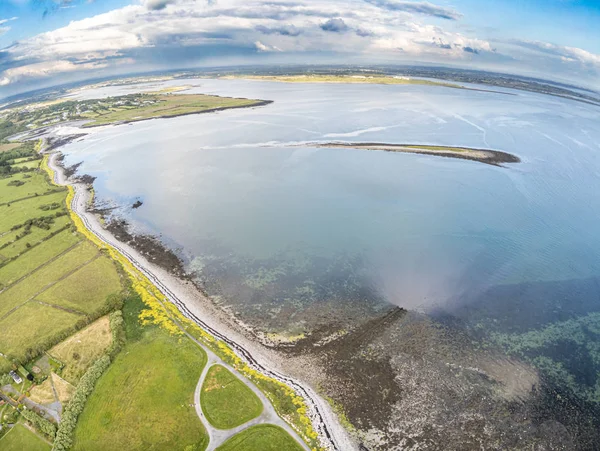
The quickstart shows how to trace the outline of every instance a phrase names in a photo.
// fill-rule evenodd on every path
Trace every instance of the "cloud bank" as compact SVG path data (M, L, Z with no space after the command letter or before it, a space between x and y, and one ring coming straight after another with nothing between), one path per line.
M253 0L242 2L235 0L135 0L134 4L92 17L70 23L64 27L19 41L0 51L0 86L11 86L36 79L76 73L99 75L107 71L129 72L144 69L179 68L233 62L253 63L258 61L306 63L320 62L339 63L355 62L399 64L425 62L482 68L514 70L530 73L572 75L578 79L600 79L600 56L583 49L527 40L493 41L462 30L469 28L458 26L466 20L460 11L427 2L392 0ZM0 27L7 27L8 19L1 19Z

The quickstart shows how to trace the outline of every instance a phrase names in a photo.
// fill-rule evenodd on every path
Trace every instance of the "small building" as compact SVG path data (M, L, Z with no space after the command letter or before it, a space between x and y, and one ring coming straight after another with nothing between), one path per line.
M22 378L14 371L10 371L9 374L11 376L15 383L19 384L23 382Z

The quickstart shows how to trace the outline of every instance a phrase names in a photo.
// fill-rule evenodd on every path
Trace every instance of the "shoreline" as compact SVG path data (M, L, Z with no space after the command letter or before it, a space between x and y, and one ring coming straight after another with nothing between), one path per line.
M502 163L520 163L521 159L517 156L506 152L489 149L481 149L462 147L412 144L379 143L373 142L352 143L348 142L330 142L328 143L315 143L311 145L318 148L339 148L380 151L429 155L474 161L490 165L502 167Z
M168 119L198 114L212 113L222 111L265 106L275 102L271 100L257 100L256 103L248 105L242 105L222 107L212 108L200 111L187 112L171 115L161 115L144 118L119 121L112 123L92 124L94 123L85 123L80 127L83 129L87 129L106 126L111 126L135 123L156 119Z
M86 184L65 177L64 168L57 163L58 152L49 153L48 166L54 173L54 183L73 186L74 194L70 208L82 221L88 230L98 238L118 251L152 282L181 313L211 335L229 345L239 357L253 369L290 387L303 398L309 409L308 415L312 421L314 429L318 432L323 446L327 449L341 451L357 449L356 445L339 421L329 404L310 386L286 375L275 361L280 359L270 354L267 349L260 349L258 345L234 329L236 325L199 290L191 282L177 278L156 264L149 261L130 245L120 242L107 230L103 227L95 214L88 211L88 202L91 195Z

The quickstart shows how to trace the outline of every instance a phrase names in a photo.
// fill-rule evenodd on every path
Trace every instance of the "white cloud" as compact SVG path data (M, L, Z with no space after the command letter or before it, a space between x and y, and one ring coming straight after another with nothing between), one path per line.
M4 19L0 19L0 25L2 25L8 22L13 21L18 19L18 17L10 17L12 18Z
M487 40L461 33L458 27L442 28L439 23L453 24L462 17L460 11L426 2L395 0L251 0L243 2L236 0L203 1L189 0L139 0L135 4L82 20L72 22L66 26L19 42L5 49L4 68L12 65L21 67L5 70L0 76L4 84L20 80L66 72L112 67L122 61L151 64L143 59L158 55L164 58L172 54L185 55L187 48L192 56L203 55L203 48L221 48L246 53L310 54L326 52L343 54L339 61L346 61L349 54L355 59L395 61L423 61L440 63L489 61L494 58L498 61L514 60L525 66L530 63L525 55L534 54L567 67L585 65L592 70L600 70L600 56L580 49L537 42L513 41L507 54Z
M600 67L600 55L578 48L537 41L517 40L513 40L511 43L544 55L554 57L566 62L577 62L581 64L596 66Z
M264 44L260 41L257 41L254 43L257 50L261 52L267 52L280 51L282 50L277 47Z
M55 61L43 62L9 69L4 71L0 79L0 86L6 85L13 82L18 81L24 78L39 77L44 77L79 70L103 69L107 67L107 63L97 62L85 64L75 64L69 61L61 60Z

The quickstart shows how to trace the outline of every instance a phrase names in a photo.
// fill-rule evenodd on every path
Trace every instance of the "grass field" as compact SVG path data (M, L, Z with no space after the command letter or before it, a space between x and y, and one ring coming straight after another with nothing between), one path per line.
M51 446L48 444L41 438L21 424L16 424L0 441L0 450L5 451L50 451Z
M159 102L153 104L135 108L118 107L114 109L107 110L106 113L95 114L89 118L93 118L93 122L86 124L86 127L125 121L129 122L143 120L156 117L170 117L201 112L218 108L228 108L245 106L249 106L259 103L255 100L232 98L214 96L199 94L181 94L177 95L152 95L150 98Z
M11 362L6 359L5 357L1 356L0 357L0 374L2 374L10 371L12 367L12 366Z
M15 162L12 166L20 169L27 168L27 169L40 167L39 166L40 164L40 160L36 160L18 162Z
M4 256L7 260L13 258L27 251L29 247L39 244L53 233L63 228L71 222L68 216L63 216L55 219L55 223L47 230L35 227L31 227L31 233L20 239L16 239L16 235L23 233L22 229L17 230L7 234L0 239L0 255Z
M24 197L33 196L37 193L41 200L41 204L45 203L43 194L51 190L61 191L63 194L63 200L66 196L66 191L57 187L48 184L45 174L33 172L15 174L9 177L0 179L0 204L24 198ZM16 181L24 182L18 186L13 186L9 184ZM3 211L9 211L8 209Z
M16 196L27 196L32 195L28 192L24 192L16 193L9 198L5 198L6 204L0 206L0 231L3 232L9 231L12 227L23 223L28 219L46 215L49 213L40 210L40 207L46 204L56 202L64 204L66 195L63 191L44 195L40 195L27 199L10 203L11 200L17 198ZM9 186L4 189L9 190L12 188L22 188Z
M73 326L80 320L81 316L34 302L29 302L4 319L0 321L0 352L16 360L23 361L32 356L27 353L29 348L34 348L38 344L46 342Z
M52 259L67 251L81 241L81 237L67 230L56 235L37 246L20 255L17 259L9 262L0 268L0 284L7 286L19 280L24 276L41 267L47 263ZM67 259L61 259L61 261L67 261ZM41 277L37 273L35 277Z
M48 354L61 362L65 365L62 371L61 376L70 383L76 383L90 365L105 352L112 342L112 338L108 316L104 316L61 343L49 350Z
M89 451L113 449L136 450L204 450L207 445L208 437L195 411L193 393L207 358L204 351L188 339L172 336L162 330L152 327L142 331L134 327L129 327L139 339L128 343L99 381L78 422L73 450Z
M217 448L217 451L302 451L303 449L287 432L278 426L265 424L251 427L241 432L233 437Z
M209 422L218 429L230 429L243 424L259 416L263 409L263 405L259 398L247 386L222 365L213 365L209 370L202 387L201 400L202 408Z
M105 305L107 298L111 295L117 295L121 290L121 282L113 261L107 257L101 256L78 270L52 287L36 297L40 301L79 311L88 314L93 314Z
M82 242L52 261L32 272L23 274L16 274L11 277L18 281L0 294L0 319L17 306L42 294L46 290L50 288L62 278L75 271L88 261L94 258L98 255L98 250L91 244L87 242ZM18 259L9 265L18 265L21 259ZM25 274L28 277L22 278Z

